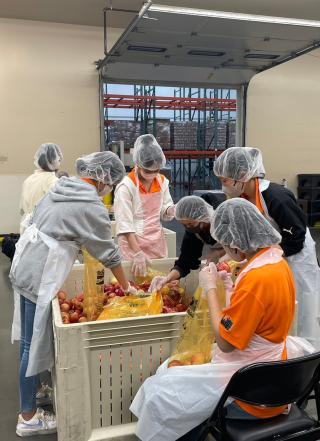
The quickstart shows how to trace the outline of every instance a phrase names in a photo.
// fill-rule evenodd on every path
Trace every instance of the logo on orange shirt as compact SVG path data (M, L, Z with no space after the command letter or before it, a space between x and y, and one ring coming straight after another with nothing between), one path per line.
M233 323L230 317L229 316L225 316L221 319L221 323L226 330L228 331L232 328L233 324Z

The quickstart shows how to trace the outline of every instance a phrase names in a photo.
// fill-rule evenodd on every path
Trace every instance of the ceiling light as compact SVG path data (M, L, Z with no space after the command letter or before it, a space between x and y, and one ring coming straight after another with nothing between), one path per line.
M254 53L250 53L246 55L245 54L244 58L251 59L262 59L271 60L275 59L279 57L279 55L272 54Z
M206 56L219 57L225 55L225 52L219 51L198 50L197 50L191 50L187 53L190 55Z
M127 50L136 51L150 52L157 53L162 53L166 51L168 49L161 47L155 47L145 46L129 45L127 48Z

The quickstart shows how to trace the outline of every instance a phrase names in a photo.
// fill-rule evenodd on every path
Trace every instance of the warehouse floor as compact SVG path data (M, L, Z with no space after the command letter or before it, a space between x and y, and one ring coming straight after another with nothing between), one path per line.
M0 375L0 439L4 441L16 441L20 438L15 435L15 427L17 419L17 412L19 407L18 392L18 344L12 345L10 342L10 337L13 307L13 296L11 286L8 277L10 266L10 261L1 252L0 254L0 318L0 346L1 350ZM183 229L175 222L166 223L166 227L173 229L177 232L177 244L179 249L183 233ZM57 441L56 435L29 437L29 441ZM318 256L320 256L320 230L313 230L312 234L316 241ZM125 441L133 441L138 439L136 437L122 439ZM315 408L311 402L311 412L315 414ZM116 441L121 441L118 437Z

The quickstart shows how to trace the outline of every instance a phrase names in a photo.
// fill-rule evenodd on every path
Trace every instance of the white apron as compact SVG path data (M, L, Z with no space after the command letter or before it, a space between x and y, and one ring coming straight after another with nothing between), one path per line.
M297 332L298 335L307 339L314 345L316 349L320 349L320 269L317 261L315 243L310 234L309 228L307 228L303 249L298 253L286 258L289 265L294 275L296 290L296 299L298 303ZM273 218L269 215L267 207L261 192L268 188L270 182L265 180L259 180L260 198L260 202L265 212L265 216L268 220L281 234L281 230Z
M163 202L163 192L161 179L157 177L161 190L161 192L141 194L139 190L139 184L138 173L135 174L137 191L138 191L142 207L144 223L143 234L141 235L136 234L136 238L139 245L146 256L150 259L154 259L167 257L168 251L163 228L160 221L161 213L161 209ZM123 235L118 236L118 242L122 255L125 260L132 260L134 253L130 247L127 240Z
M25 230L16 246L16 250L11 269L10 276L14 276L18 265L25 248L29 242L34 243L38 241L44 242L49 249L48 255L45 264L38 292L33 329L33 335L30 348L28 367L26 373L26 377L32 376L51 368L54 361L53 338L51 315L51 302L65 281L71 269L77 255L78 248L74 242L64 241L58 241L39 231L34 223ZM12 327L12 342L16 340L20 340L21 332L20 301L20 295L14 291L14 313Z
M242 351L236 349L230 353L223 353L215 344L213 349L214 357L213 361L204 365L167 368L168 360L159 367L155 375L144 382L133 401L130 409L139 419L137 424L136 435L143 441L175 441L205 420L211 415L232 375L242 367L255 362L277 361L281 360L283 352L286 345L288 359L313 353L315 349L306 341L297 337L288 336L285 342L275 344L255 334L246 349ZM268 264L280 261L282 252L279 248L272 247L267 251L259 256L240 273L236 283L250 270Z

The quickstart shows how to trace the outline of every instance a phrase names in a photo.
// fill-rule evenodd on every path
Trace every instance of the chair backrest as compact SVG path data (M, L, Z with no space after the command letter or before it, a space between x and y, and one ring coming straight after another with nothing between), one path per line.
M223 405L227 398L231 396L235 399L251 404L269 406L279 406L295 402L311 392L320 377L320 352L318 352L307 356L284 361L251 364L238 370L232 377L218 405Z

